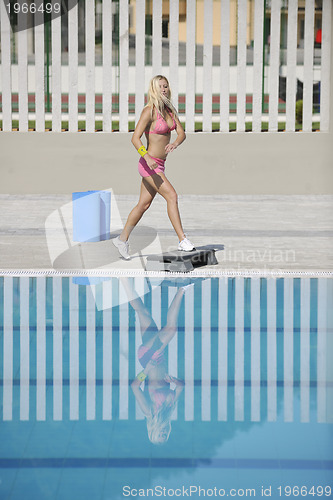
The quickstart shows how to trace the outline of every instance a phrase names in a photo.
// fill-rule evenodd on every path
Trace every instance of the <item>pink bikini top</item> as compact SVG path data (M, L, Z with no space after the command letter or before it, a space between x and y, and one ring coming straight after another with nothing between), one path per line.
M164 403L169 395L171 394L172 396L170 403L170 407L172 405L174 401L175 394L168 386L156 389L152 389L148 392L150 392L150 396L155 405L155 406L157 410L161 408L161 407Z
M156 110L157 114L157 118L156 122L155 127L153 130L149 131L149 134L158 134L163 135L161 134L166 134L176 129L176 123L174 118L169 110L168 111L173 120L173 124L171 128L170 128L168 124L161 114Z

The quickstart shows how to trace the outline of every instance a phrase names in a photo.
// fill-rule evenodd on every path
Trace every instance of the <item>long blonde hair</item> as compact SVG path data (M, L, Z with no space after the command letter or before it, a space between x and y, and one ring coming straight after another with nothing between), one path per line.
M154 106L161 115L162 115L165 107L169 108L173 115L177 118L178 114L177 111L173 104L171 100L171 92L170 85L168 80L165 76L161 75L155 75L151 80L149 85L148 94L148 99L147 106L151 108L151 117L153 117L153 112ZM160 91L159 81L163 79L168 83L169 89L169 96L167 97L162 95Z
M149 440L154 444L162 444L166 442L169 438L171 430L171 415L175 407L175 404L168 404L164 403L157 413L153 413L152 408L149 416L147 416L147 428ZM164 437L165 438L161 439L161 432L164 431Z

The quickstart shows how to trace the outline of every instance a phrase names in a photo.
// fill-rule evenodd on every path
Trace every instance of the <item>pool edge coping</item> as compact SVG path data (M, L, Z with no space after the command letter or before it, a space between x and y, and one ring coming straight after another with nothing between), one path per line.
M311 277L316 278L320 277L333 278L333 271L313 270L282 270L278 269L274 270L260 269L241 269L235 270L231 269L221 270L195 270L187 272L157 271L148 271L141 269L60 269L0 269L0 276L9 277L18 277L22 276L31 277L61 277L70 276L103 277L117 277L125 275L131 277L141 276L152 277L189 277L246 277L261 278L270 277L274 278L293 277Z

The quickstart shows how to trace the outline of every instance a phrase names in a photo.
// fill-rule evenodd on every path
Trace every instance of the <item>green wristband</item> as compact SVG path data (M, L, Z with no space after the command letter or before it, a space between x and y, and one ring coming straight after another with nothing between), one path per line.
M147 155L147 151L145 147L145 146L142 145L138 150L139 154L143 157L146 153Z
M136 378L140 381L142 381L140 382L144 381L147 376L144 372L145 371L141 371L137 376Z

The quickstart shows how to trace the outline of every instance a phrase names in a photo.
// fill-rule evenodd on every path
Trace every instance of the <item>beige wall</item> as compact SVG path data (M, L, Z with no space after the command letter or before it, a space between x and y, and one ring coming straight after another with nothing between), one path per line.
M315 133L263 133L259 134L243 133L220 134L216 133L189 133L184 145L169 156L166 166L167 175L180 194L333 194L332 142L333 134ZM0 192L8 194L23 193L70 193L74 191L111 188L118 194L137 194L139 189L140 179L137 171L138 155L130 141L131 134L39 133L1 132L0 137L1 145Z

